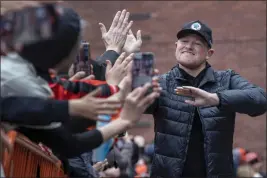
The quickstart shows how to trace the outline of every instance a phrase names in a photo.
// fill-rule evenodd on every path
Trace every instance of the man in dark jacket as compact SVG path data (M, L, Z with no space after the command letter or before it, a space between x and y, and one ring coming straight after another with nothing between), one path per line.
M232 70L218 71L213 70L207 62L214 52L212 48L213 41L211 28L199 21L194 21L186 24L183 27L177 34L176 53L175 53L178 65L171 69L168 73L164 74L160 77L160 83L163 90L161 95L147 112L154 115L155 123L155 152L153 158L151 177L177 178L178 177L233 177L234 173L233 166L232 146L236 112L250 115L251 116L258 116L266 112L266 94L263 89L250 83Z

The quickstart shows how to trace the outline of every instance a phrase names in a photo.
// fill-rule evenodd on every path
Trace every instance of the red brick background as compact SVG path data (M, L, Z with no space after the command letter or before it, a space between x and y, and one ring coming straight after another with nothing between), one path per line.
M203 2L167 1L110 1L112 2L104 1L84 1L82 2L68 2L70 6L76 9L84 19L88 21L89 25L86 29L86 39L91 42L92 50L92 55L95 57L103 52L104 48L98 24L99 22L103 22L108 29L116 12L125 8L132 13L143 13L148 12L154 14L151 19L144 21L135 21L132 29L135 34L138 29L141 29L143 35L150 35L152 39L143 43L142 51L151 51L155 53L156 57L156 64L161 73L167 72L171 67L175 65L175 58L174 54L175 48L176 33L183 23L189 21L198 19L208 24L213 30L215 54L210 60L211 65L217 69L224 69L231 68L235 70L250 81L266 89L266 2L262 1L253 2L249 1L238 2L234 1L207 1ZM254 118L244 115L238 114L236 120L236 125L234 141L234 146L239 146L247 148L260 153L266 160L266 115ZM154 135L153 130L153 121L150 116L144 115L143 120L151 122L151 128L136 128L131 130L131 133L143 135L149 141L153 140Z

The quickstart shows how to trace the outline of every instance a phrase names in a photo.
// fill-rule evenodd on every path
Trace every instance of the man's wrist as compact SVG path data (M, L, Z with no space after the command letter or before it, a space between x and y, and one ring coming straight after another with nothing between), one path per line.
M220 104L220 100L217 94L218 93L211 93L210 96L211 105L214 106L218 106Z
M121 48L117 47L108 46L106 49L106 51L112 50L118 53L119 54L121 54L121 50L122 52Z

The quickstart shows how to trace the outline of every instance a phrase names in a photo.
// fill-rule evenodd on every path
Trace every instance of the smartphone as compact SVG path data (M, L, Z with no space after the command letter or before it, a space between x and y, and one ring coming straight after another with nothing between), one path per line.
M87 76L92 74L91 69L92 71L92 65L90 49L90 43L86 41L82 41L80 47L79 51L76 57L74 64L74 73L76 73L80 71L84 71L86 73L86 77Z
M133 80L132 81L132 89L142 86L147 83L151 83L154 75L154 54L150 52L140 52L134 54L133 64L132 71Z
M44 4L38 7L28 7L18 10L8 12L1 17L1 30L8 32L4 35L0 37L4 37L3 41L10 47L14 47L17 43L22 45L34 43L40 40L50 39L55 31L58 17L57 16L57 12L56 5L50 4Z

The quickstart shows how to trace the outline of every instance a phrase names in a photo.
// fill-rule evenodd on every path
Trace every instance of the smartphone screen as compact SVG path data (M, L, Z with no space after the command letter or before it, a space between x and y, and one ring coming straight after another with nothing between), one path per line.
M138 87L143 86L144 84L152 82L152 79L154 75L154 54L150 52L146 52L142 53L141 52L139 53L135 53L133 61L132 76L133 76L132 85L132 89L134 89Z
M55 7L52 6L52 10L48 8L49 6L44 5L39 7L30 7L24 8L20 10L12 11L3 15L3 19L5 30L9 32L9 34L5 36L4 42L8 44L8 46L15 46L17 43L22 45L34 43L41 40L49 39L53 34L53 28L56 20L52 21L51 19L57 19L53 12Z
M80 47L79 52L76 57L76 59L74 63L74 73L76 73L80 71L84 71L86 74L86 76L91 75L91 67L92 63L90 59L90 46L89 42L83 41L82 40Z

